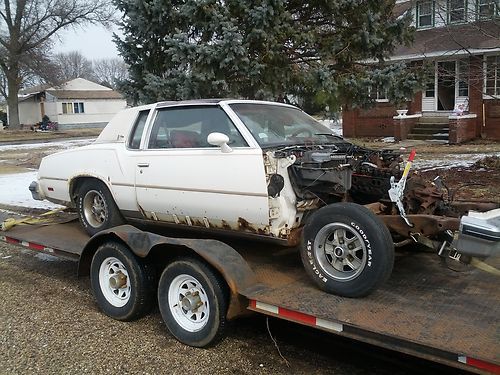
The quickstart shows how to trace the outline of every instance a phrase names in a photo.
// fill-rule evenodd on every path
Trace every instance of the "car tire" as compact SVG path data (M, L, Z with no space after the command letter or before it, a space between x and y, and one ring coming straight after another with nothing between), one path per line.
M124 321L130 321L138 319L147 314L155 303L156 285L154 267L144 260L136 257L125 245L114 242L108 242L100 246L92 258L90 274L91 287L99 308L107 315L117 320Z
M304 228L301 250L301 258L307 273L321 289L327 292L347 297L359 297L366 296L387 280L392 271L394 260L394 248L392 239L388 229L378 217L365 207L352 203L336 203L324 207L315 212Z
M169 331L179 341L192 347L206 347L216 344L222 337L225 329L229 295L227 285L219 274L201 261L193 258L183 258L173 262L166 267L160 279L158 289L158 304L163 319Z
M78 190L76 202L79 218L82 225L89 235L93 236L100 231L122 224L124 221L112 196L105 184L98 180L85 180Z

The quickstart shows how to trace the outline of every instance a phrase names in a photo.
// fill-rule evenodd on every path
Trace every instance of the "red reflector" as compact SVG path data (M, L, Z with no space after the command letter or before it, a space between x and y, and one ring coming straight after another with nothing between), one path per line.
M50 187L48 187L48 191L54 191L54 188Z
M6 242L12 244L19 244L20 241L16 239L8 237L6 237Z
M29 248L35 250L42 251L46 248L42 245L31 243L29 243Z
M305 323L311 325L316 325L316 318L313 316L294 311L285 309L280 307L279 310L279 315L295 321Z
M481 369L485 370L494 374L500 374L500 366L495 364L490 363L476 359L467 357L467 361L466 361L468 365Z

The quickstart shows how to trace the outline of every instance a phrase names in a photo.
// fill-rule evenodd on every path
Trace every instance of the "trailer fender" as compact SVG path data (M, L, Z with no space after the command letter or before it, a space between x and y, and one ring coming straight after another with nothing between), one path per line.
M258 282L255 274L242 256L232 247L218 240L206 239L190 239L166 237L141 230L131 225L121 225L98 233L89 240L81 255L78 267L78 275L88 274L92 257L99 246L103 243L110 240L117 240L125 244L136 256L146 259L152 250L159 247L164 251L180 249L188 255L196 254L219 272L225 280L231 292L230 304L228 311L228 319L243 314L247 307L246 299L240 295L240 291L257 290L261 287Z

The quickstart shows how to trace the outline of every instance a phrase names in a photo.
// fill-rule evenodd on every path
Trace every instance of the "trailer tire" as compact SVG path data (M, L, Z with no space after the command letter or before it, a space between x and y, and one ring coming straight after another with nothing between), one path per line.
M125 245L115 242L107 242L100 246L92 258L90 274L91 287L99 308L107 315L117 320L124 321L131 321L141 318L150 311L155 302L156 283L155 278L155 270L153 266L144 260L136 257Z
M205 347L213 345L222 339L225 328L229 294L227 285L222 277L218 273L202 262L193 258L180 258L167 266L161 276L158 288L158 304L163 319L169 331L179 341L192 347Z
M324 207L315 212L304 228L301 250L301 258L307 273L321 289L327 292L347 297L359 297L366 296L387 280L392 271L394 260L394 251L393 242L388 229L378 217L365 207L352 203L336 203Z
M88 234L92 236L105 229L122 224L124 221L112 196L106 185L101 181L94 179L84 181L78 189L76 200L76 204L80 221Z

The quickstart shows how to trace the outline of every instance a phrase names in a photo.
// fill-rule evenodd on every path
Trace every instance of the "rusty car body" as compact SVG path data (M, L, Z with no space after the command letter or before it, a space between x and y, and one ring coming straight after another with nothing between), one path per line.
M304 266L317 285L326 291L353 297L367 295L386 280L393 268L393 242L398 246L413 240L440 251L452 242L453 232L458 230L460 217L470 209L482 211L495 208L496 204L450 201L440 181L430 182L402 167L403 158L398 151L366 149L346 141L296 107L285 104L259 101L211 99L179 102L162 102L128 109L118 114L91 145L46 156L41 163L37 180L29 187L35 199L45 199L77 208L82 224L90 235L128 221L164 224L257 236L291 246L300 245Z

